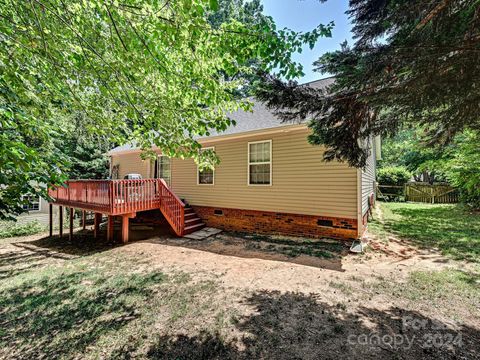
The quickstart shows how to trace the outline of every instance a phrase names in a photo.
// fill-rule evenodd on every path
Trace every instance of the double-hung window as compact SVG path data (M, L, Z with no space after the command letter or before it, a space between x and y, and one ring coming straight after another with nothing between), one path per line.
M158 155L158 167L157 174L158 172L158 177L164 179L168 186L171 186L171 161L169 157L160 155L159 157Z
M212 169L208 169L208 168L201 170L197 167L197 185L214 185L214 172L216 172ZM206 148L204 148L200 151L210 150L214 150L214 147L210 147Z
M248 142L248 185L271 185L272 181L272 140L263 141Z

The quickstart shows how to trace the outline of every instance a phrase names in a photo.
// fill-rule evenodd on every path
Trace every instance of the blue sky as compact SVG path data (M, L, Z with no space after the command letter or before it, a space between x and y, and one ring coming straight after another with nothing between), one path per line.
M297 81L302 83L328 76L313 72L313 67L312 63L320 57L325 52L338 49L340 43L346 40L351 44L352 40L350 31L351 27L350 21L345 13L348 7L348 0L329 0L325 3L315 0L262 0L264 8L264 13L273 17L276 23L279 28L287 27L293 30L300 31L308 31L314 28L321 23L326 24L331 21L335 21L335 26L333 30L332 38L320 38L317 43L314 49L310 50L308 46L304 48L301 54L296 54L295 60L301 63L304 67L305 76Z

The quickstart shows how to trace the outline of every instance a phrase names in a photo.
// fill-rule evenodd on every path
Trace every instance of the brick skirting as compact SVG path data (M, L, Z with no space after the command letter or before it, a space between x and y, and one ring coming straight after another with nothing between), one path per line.
M349 239L356 239L358 235L356 219L319 216L293 214L261 211L199 206L192 205L195 211L202 220L209 226L231 231L249 232L275 234L280 234L296 236L312 237L316 238L325 237L344 240Z

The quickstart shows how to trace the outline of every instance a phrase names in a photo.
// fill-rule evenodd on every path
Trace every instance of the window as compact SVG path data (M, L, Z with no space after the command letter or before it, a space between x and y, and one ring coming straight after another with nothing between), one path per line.
M200 170L197 166L197 184L200 185L214 185L214 170L212 169L208 169ZM214 150L214 147L208 147L210 148L205 148L200 151L209 150Z
M112 166L111 177L113 179L119 179L119 164L117 164Z
M157 169L158 178L163 178L169 187L171 186L171 161L169 157L160 155L157 160L158 170Z
M272 143L270 139L266 141L250 142L248 144L248 185L271 185L271 174Z
M40 198L38 196L26 195L22 197L23 206L22 204L22 206L23 210L28 211L37 211L41 208L39 206L40 202Z

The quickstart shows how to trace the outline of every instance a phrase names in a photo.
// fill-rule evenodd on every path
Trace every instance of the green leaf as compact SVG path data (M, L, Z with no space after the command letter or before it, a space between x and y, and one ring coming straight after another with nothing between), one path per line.
M219 6L218 1L219 0L210 0L210 8L214 11L218 11Z

